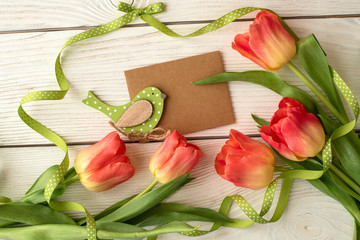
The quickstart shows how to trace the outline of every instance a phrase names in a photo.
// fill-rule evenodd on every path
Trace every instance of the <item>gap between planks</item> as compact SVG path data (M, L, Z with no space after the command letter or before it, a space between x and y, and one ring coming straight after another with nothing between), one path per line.
M17 148L38 147L53 147L57 145L53 144L47 143L49 144L34 144L14 145L0 145L0 149L5 148ZM223 139L226 140L230 137L228 135L224 135L222 136L209 136L191 137L187 137L185 138L189 141L214 140L219 140ZM96 143L97 142L69 142L68 141L67 146L75 146L88 145L92 145ZM253 138L261 138L260 134L247 134L248 137ZM127 144L135 144L139 142L137 142L126 140L122 140ZM360 135L360 129L358 130L354 130L356 134ZM163 142L161 141L153 141L149 143L158 142Z
M18 148L37 147L54 147L57 145L49 143L47 144L38 144L10 145L0 145L0 149L3 148ZM230 137L225 135L223 136L211 136L191 137L187 137L185 138L189 141L206 140L210 140L227 139ZM67 146L73 146L88 145L92 145L96 143L97 142L69 142L68 141ZM130 144L139 143L137 142L127 140L123 140L125 144ZM248 136L252 138L256 138L261 136L258 134L250 134L246 136ZM161 141L153 141L149 143L158 142L163 142Z
M0 34L14 34L20 33L43 32L50 32L61 31L84 30L88 30L102 25L98 25L96 26L82 26L74 27L52 28L47 28L16 30L12 30L0 31ZM306 20L310 19L343 18L360 18L360 14L340 14L338 15L323 15L305 16L301 16L283 17L284 20L301 19L306 19ZM215 20L200 20L196 21L186 21L166 22L162 22L166 25L186 25L203 24L207 24L212 22ZM145 23L139 23L135 24L128 24L123 27L144 27L149 25ZM254 20L254 18L245 18L241 19L237 19L232 22L245 22L249 21L250 22Z

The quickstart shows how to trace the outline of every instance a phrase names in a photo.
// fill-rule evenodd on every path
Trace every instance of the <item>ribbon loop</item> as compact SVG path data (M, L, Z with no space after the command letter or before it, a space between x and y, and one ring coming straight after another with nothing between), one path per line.
M151 4L146 7L142 9L140 10L142 10L142 14L150 14L148 15L159 13L164 11L164 4L162 2L158 2L160 3Z
M147 14L149 15L162 12L164 11L164 5L162 2L158 3L151 4L141 9L136 9L132 6L129 4L123 2L119 2L118 6L118 10L128 13L133 12L131 13L135 13L135 15L139 16L143 14Z
M135 10L135 8L131 5L124 2L122 2L120 1L117 8L120 12L121 11L128 13Z

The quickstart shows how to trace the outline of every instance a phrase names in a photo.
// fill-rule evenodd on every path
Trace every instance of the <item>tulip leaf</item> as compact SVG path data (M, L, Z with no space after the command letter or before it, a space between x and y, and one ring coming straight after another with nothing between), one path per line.
M230 220L221 214L211 209L207 208L199 208L177 203L160 203L160 204L135 218L130 221L131 224L140 224L140 226L145 226L161 224L167 223L171 222L175 220L188 221L195 221L218 222L230 222Z
M51 223L58 224L76 224L71 218L64 214L60 212L54 210L49 207L38 204L33 204L21 202L9 202L11 203L1 204L0 207L0 218L5 220L28 224L30 225L47 224Z
M237 81L241 81L254 83L265 87L279 94L284 97L288 97L296 100L302 103L307 110L307 111L312 113L316 115L322 111L320 107L316 101L308 94L302 90L293 86L286 84L279 76L272 72L264 71L258 70L260 71L231 72L222 73L197 82L193 82L193 84L200 85L220 82Z
M170 196L172 194L176 192L179 188L183 186L183 184L186 180L189 174L189 173L177 178L149 192L121 207L104 217L98 220L98 222L111 222L115 221L122 222L126 221L143 213L149 209L155 206L163 200Z
M346 184L342 179L332 172L330 170L330 175L333 180L338 186L339 187L346 192L355 199L359 201L360 201L360 195L357 193Z
M356 203L356 200L340 188L338 186L331 177L329 172L325 172L321 178L313 180L308 180L308 182L321 191L339 202L343 205L354 218L356 221L360 222L360 212L359 208ZM287 164L296 169L318 169L318 170L322 169L322 165L319 163L310 159L302 162L297 162L285 159L283 159Z
M360 156L360 141L356 133L352 131L344 136L334 140L332 144L335 154L339 159L347 173L350 177L360 185L360 166L359 162Z
M95 220L101 219L102 218L108 215L121 207L131 200L132 198L136 196L137 195L133 195L118 202L110 206L99 213L93 216ZM78 220L77 221L79 225L84 225L82 224L86 223L86 218L82 218Z
M0 238L23 240L66 240L70 239L75 240L87 239L87 233L86 226L82 226L66 224L44 224L42 225L8 228L0 228ZM150 230L148 230L138 227L121 223L114 223L98 224L97 237L100 239L141 239L146 237L169 233L188 232L197 229L183 222L172 222L172 223L160 226Z
M358 162L360 158L360 141L358 137L354 131L353 131L345 135L332 141L333 151L334 149L335 154L339 159L347 173L359 186L360 184L360 176L359 174L360 170L360 166ZM332 133L341 126L338 123L329 118L323 117L321 114L320 117L328 134L332 134Z
M142 222L139 226L143 227L150 226L166 224L175 221L198 221L207 222L211 222L213 221L209 219L198 215L189 213L172 212L169 212L165 213L158 214L151 216Z
M252 117L255 122L259 124L259 128L262 126L266 125L270 125L270 122L267 121L261 118L256 116L257 115L251 114Z
M39 203L46 202L46 200L44 196L44 190L49 180L52 176L54 172L58 167L58 165L53 165L43 172L37 179L31 187L25 194L20 201L25 202L36 204ZM53 196L52 194L52 199L54 199L64 194L65 192L65 187L59 184L54 191Z
M298 41L297 42L297 53L296 55L304 69L309 75L318 85L324 92L328 98L331 103L336 107L340 114L347 117L345 109L341 101L340 96L338 92L332 77L328 63L324 52L316 38L313 34L312 34Z

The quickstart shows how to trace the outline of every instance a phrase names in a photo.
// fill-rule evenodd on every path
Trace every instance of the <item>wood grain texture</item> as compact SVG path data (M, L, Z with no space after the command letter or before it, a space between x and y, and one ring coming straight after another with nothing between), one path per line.
M86 29L106 23L122 15L113 4L117 0L68 0L58 1L46 0L38 1L22 0L18 1L2 0L0 4L0 158L0 194L18 200L44 170L62 160L64 153L22 122L16 113L22 96L33 91L58 89L54 73L55 59L64 42L72 36ZM196 38L177 39L168 37L145 25L138 19L129 26L106 35L80 42L66 49L61 60L64 71L69 80L70 90L64 100L28 103L25 108L33 117L59 134L70 144L70 156L71 162L78 152L90 143L97 141L113 130L107 123L107 117L83 104L81 100L87 96L87 91L91 90L108 104L119 105L128 102L129 98L123 71L213 51L220 50L226 71L246 71L260 68L231 49L230 44L236 33L245 32L255 14L250 14L242 20L231 24L215 32ZM322 1L270 0L239 1L235 0L214 1L200 0L195 2L191 0L171 1L165 0L165 12L154 16L159 20L169 23L169 27L182 34L193 32L207 23L237 8L255 6L271 9L287 19L287 23L302 38L313 32L325 50L330 63L350 86L356 97L360 100L360 58L360 17L358 0L326 0ZM238 82L230 82L229 88L237 122L231 125L189 134L186 137L203 139L189 142L197 144L204 151L204 156L190 175L197 178L167 200L217 210L224 196L238 193L246 197L256 210L260 210L264 190L255 191L235 187L217 175L214 169L214 158L226 140L230 127L251 135L258 134L256 125L250 117L250 112L268 120L275 110L281 97L260 86ZM203 240L221 239L284 240L292 239L321 240L351 240L353 230L353 219L341 205L302 180L295 180L285 213L277 223L262 225L256 224L246 229L235 229L225 228L196 239ZM141 191L154 178L148 169L149 158L161 143L149 143L145 144L127 143L127 154L136 169L136 174L132 179L108 191L100 193L89 192L78 182L73 184L61 199L80 202L93 214L126 197ZM287 67L277 73L290 84L306 89ZM248 219L237 206L233 205L228 216L244 219ZM188 240L180 234L169 234L157 238L161 240ZM156 0L135 0L135 7L142 7ZM210 225L202 224L202 229L208 229ZM68 213L74 216L82 216L81 213ZM355 129L360 130L359 122ZM272 214L266 214L268 220ZM278 159L277 164L284 164Z
M246 32L249 22L238 22L201 37L178 39L167 37L150 27L145 27L121 29L112 33L80 42L68 48L62 56L62 66L70 84L70 90L64 100L48 102L39 101L27 104L25 108L32 116L65 138L68 143L91 142L99 140L104 133L113 130L108 124L108 117L86 106L80 101L87 96L87 91L91 90L108 104L119 105L127 102L129 98L123 71L131 69L217 50L221 52L226 71L243 71L261 68L242 56L230 48L230 44L236 32ZM58 89L54 74L54 62L60 48L66 40L80 31L62 31L58 32L4 34L0 39L0 80L2 84L0 91L0 110L3 122L0 126L0 145L45 144L50 143L24 124L17 115L17 108L22 97L32 91ZM360 99L359 64L360 37L356 33L360 31L359 17L350 19L330 19L292 20L286 21L301 38L313 32L326 50L329 62L338 72L348 84L358 99ZM280 96L262 87L248 83L232 82L229 86L237 123L231 125L186 135L190 137L213 136L227 136L230 128L235 128L247 134L257 134L256 125L251 118L250 112L269 120L277 106ZM295 75L285 67L277 73L290 84L306 89ZM174 30L184 33L192 32L204 25L171 26Z
M118 1L114 0L80 0L74 1L68 0L58 1L46 0L38 1L22 0L18 1L2 0L0 3L0 31L8 31L32 29L57 29L67 27L94 26L103 24L112 20L122 15L122 12L117 11L113 3L116 5ZM194 1L190 0L174 1L164 0L166 12L156 15L159 20L168 22L181 21L213 20L237 8L252 6L272 9L282 16L319 16L330 15L359 14L359 4L357 0L349 0L345 1L333 0L314 1L308 0L301 1L291 0L286 1L280 0L272 0L264 1L260 0L246 1L241 1L225 0L220 2L203 0L196 1L196 7L194 7ZM135 0L134 7L143 7L150 3L160 2L155 0ZM124 0L124 2L133 2L129 0ZM250 15L247 17L252 17L255 15Z
M246 229L235 229L225 228L196 239L258 239L275 240L300 239L315 240L324 239L331 240L344 239L351 239L353 224L352 218L342 206L313 187L304 180L295 180L286 210L282 218L276 223L260 225L256 224ZM223 198L228 195L235 194L242 194L258 211L261 206L264 190L255 191L236 187L219 177L214 170L214 159L216 154L220 149L225 140L189 141L197 144L204 153L203 157L190 175L197 178L168 199L167 202L178 202L198 207L206 207L217 210ZM0 170L0 193L17 201L31 185L38 175L48 167L61 161L63 154L57 147L23 147L21 148L0 148L0 154L5 161L1 161ZM161 143L133 144L127 144L127 155L136 169L136 173L132 179L106 192L95 193L87 191L78 181L69 187L65 195L60 199L75 201L81 203L93 214L122 199L138 192L154 179L148 169L149 158ZM237 206L233 205L229 214L230 217L248 219ZM182 240L187 238L177 234L168 234L158 238L164 240L170 239ZM74 159L75 155L86 146L70 147L70 159ZM202 223L202 229L208 229L209 225ZM266 216L269 220L274 208ZM72 216L81 216L81 212L77 214L71 213ZM279 159L276 164L281 164ZM197 226L200 223L192 223Z

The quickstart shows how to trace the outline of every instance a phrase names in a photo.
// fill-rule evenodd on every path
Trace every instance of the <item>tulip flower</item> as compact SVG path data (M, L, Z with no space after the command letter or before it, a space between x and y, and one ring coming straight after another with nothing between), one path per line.
M215 168L217 173L223 178L231 182L237 186L253 189L260 189L269 185L272 181L274 169L274 156L269 147L231 128L229 136L230 138L225 144L217 155L215 161Z
M289 98L283 98L279 104L279 108L275 113L270 122L270 125L265 125L261 127L260 132L262 138L282 155L290 160L299 161L305 160L309 157L312 157L318 154L322 149L325 143L325 135L324 130L320 122L314 114L307 112L303 105L297 101Z
M294 38L286 31L280 23L276 15L266 10L263 10L258 13L254 21L249 28L249 32L236 35L232 47L233 49L238 51L241 55L248 58L263 68L270 71L276 71L293 58L296 52L296 46Z
M135 174L135 169L125 154L126 148L118 133L114 131L110 133L97 143L86 148L79 152L74 161L74 167L78 175L81 182L88 190L97 192L100 191L104 191L114 187L119 184L131 178Z
M166 183L178 177L191 171L195 166L203 155L203 154L197 146L193 144L187 143L186 138L178 133L175 129L165 140L160 146L151 158L149 167L151 171L156 178L160 183Z

